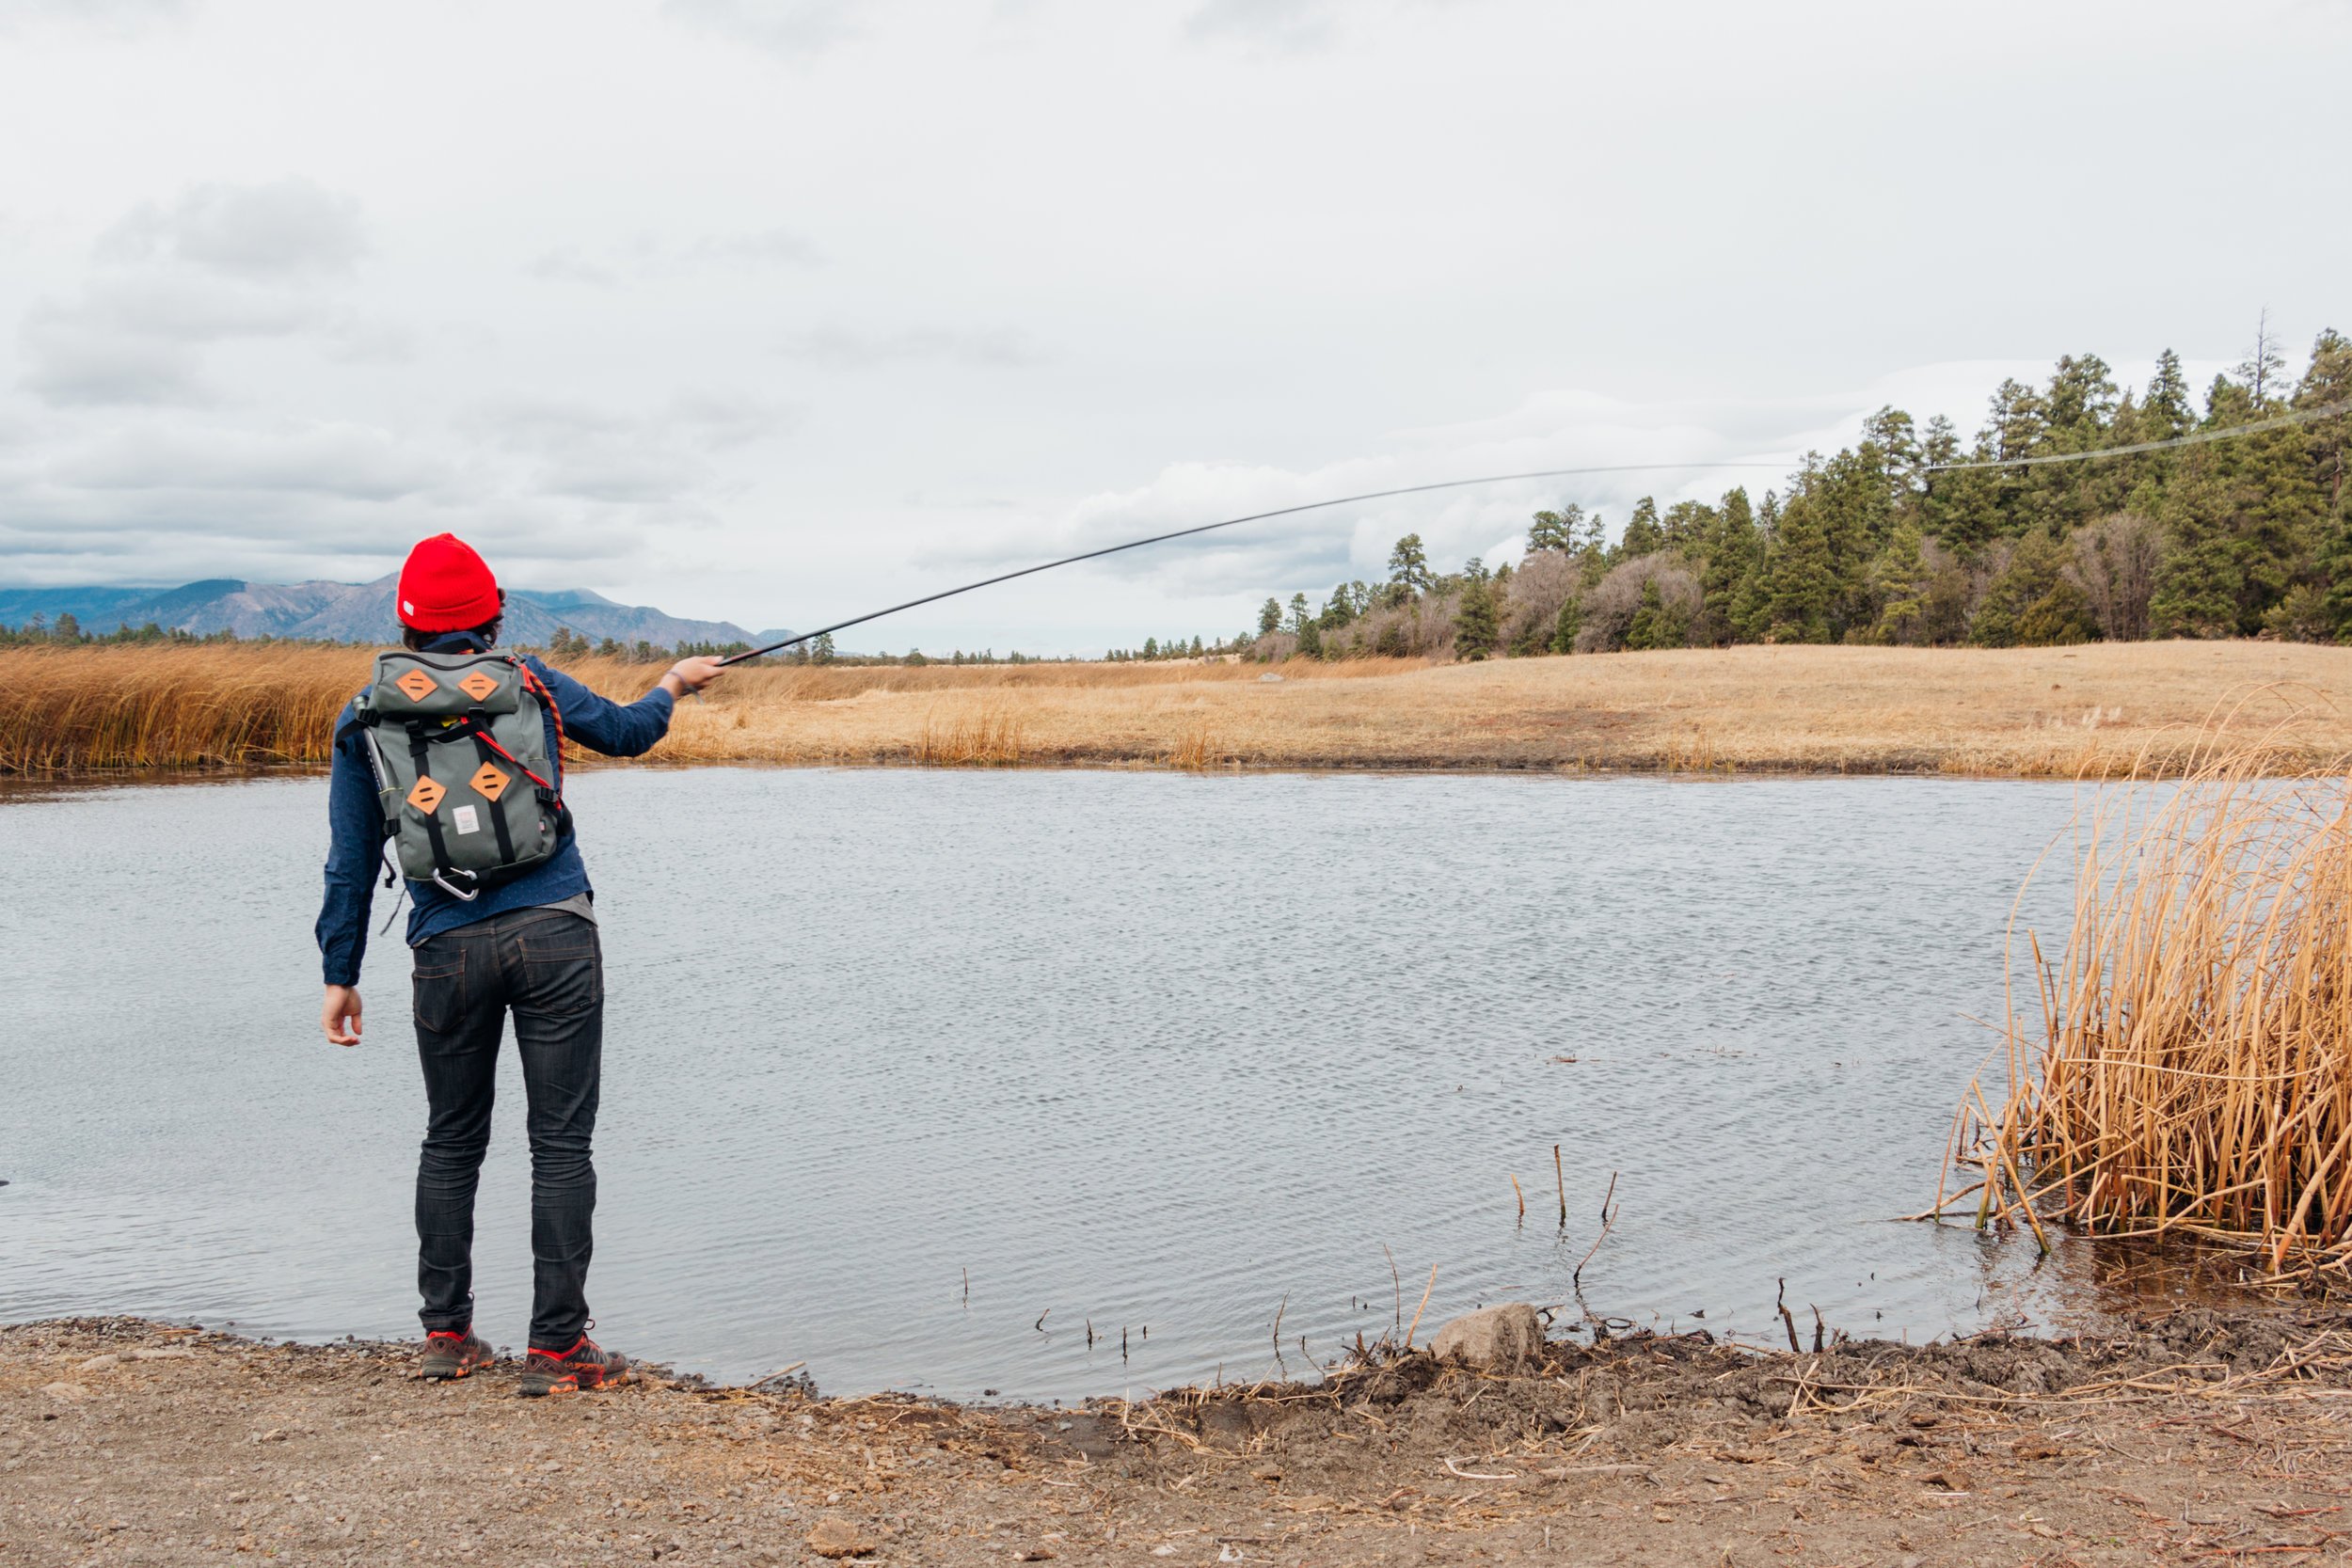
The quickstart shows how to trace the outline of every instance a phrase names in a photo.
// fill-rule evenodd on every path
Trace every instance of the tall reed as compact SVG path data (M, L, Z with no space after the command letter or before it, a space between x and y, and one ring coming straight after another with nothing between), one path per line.
M166 646L32 647L0 650L0 774L323 762L328 754L335 715L367 680L370 653L361 649L294 644L266 646Z
M2106 1235L2189 1233L2257 1250L2270 1274L2343 1267L2352 1259L2352 773L2296 768L2280 731L2248 744L2210 739L2180 778L2106 787L2086 812L2078 843L2072 932L2055 963L2028 934L2039 1031L2010 1011L2007 1101L1995 1115L1978 1087L1963 1113L1985 1172L1978 1219L2058 1217Z

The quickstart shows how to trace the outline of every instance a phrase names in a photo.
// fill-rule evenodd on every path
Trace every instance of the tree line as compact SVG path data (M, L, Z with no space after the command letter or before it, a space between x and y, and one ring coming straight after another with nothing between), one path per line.
M96 632L82 626L75 615L64 611L52 623L38 613L14 629L0 624L0 647L84 645L341 645L329 640L262 636L241 637L232 627L200 634L150 621L136 629L125 624L109 632ZM725 657L748 652L752 644L743 641L684 641L669 645L644 640L595 639L560 624L545 644L512 643L518 652L541 656L559 665L594 659L652 665L695 656ZM1015 650L1000 655L992 649L929 656L914 648L904 655L839 653L830 634L822 634L792 648L745 662L750 666L1007 665L1057 662Z
M34 614L14 629L0 624L0 647L47 645L202 645L239 642L241 639L233 629L199 634L174 627L169 629L151 620L135 628L122 623L112 632L95 632L83 626L71 611L60 613L53 625L43 614ZM264 643L288 640L262 638L242 640Z
M2266 324L2248 359L2193 399L2177 356L2167 350L2145 388L2123 388L2096 355L2062 356L2043 386L2004 380L1969 443L1941 416L1922 425L1892 406L1869 416L1859 442L1828 458L1810 452L1786 484L1756 500L1740 486L1709 502L1639 500L1613 541L1605 518L1572 503L1534 515L1522 560L1490 569L1475 557L1457 572L1437 574L1417 533L1397 542L1384 583L1343 582L1316 609L1303 593L1265 600L1248 650L1257 657L1438 655L1463 658L1763 642L2010 646L2167 638L2266 637L2352 643L2352 489L2345 484L2352 416L2340 412L2206 443L2071 463L2026 465L2020 460L2164 441L2352 404L2352 339L2322 331L2300 377L2291 377ZM1990 467L1933 471L1950 462Z

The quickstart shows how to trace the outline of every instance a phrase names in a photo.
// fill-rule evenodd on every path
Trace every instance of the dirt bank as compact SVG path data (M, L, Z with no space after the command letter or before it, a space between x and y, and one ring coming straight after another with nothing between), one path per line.
M1992 1338L1932 1349L1854 1343L1816 1354L1759 1354L1689 1338L1554 1343L1544 1366L1503 1377L1412 1357L1305 1386L1195 1392L1073 1410L960 1407L886 1397L850 1401L646 1381L597 1395L520 1402L510 1367L449 1386L409 1381L406 1347L271 1345L131 1320L79 1320L0 1329L0 1565L111 1562L799 1563L838 1552L890 1563L1118 1562L2063 1563L2336 1560L2352 1549L2352 1317L2313 1312L2228 1316L2200 1309L2152 1322L2129 1338L2058 1342Z

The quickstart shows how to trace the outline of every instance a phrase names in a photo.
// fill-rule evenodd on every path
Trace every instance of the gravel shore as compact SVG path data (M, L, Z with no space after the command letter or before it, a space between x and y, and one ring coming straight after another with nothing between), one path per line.
M1988 1338L1934 1348L1846 1343L1815 1354L1760 1354L1692 1336L1551 1343L1535 1365L1505 1375L1407 1354L1306 1385L1184 1392L1075 1409L957 1406L892 1396L837 1400L644 1378L601 1393L520 1401L511 1364L449 1386L413 1381L411 1346L272 1344L134 1319L80 1319L0 1328L0 1563L603 1563L1421 1562L2019 1564L2333 1560L2352 1554L2352 1316L2305 1309L2275 1313L2181 1312L2113 1339Z

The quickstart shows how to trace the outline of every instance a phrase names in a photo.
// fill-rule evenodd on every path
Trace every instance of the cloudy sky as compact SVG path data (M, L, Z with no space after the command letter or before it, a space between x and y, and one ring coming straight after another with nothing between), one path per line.
M475 0L365 8L276 0L0 0L0 584L373 578L425 531L460 531L518 586L584 586L682 613L803 626L1043 556L1246 511L1467 474L1592 463L1791 459L1888 401L1975 429L1991 385L2088 350L2136 378L2169 344L2204 376L2242 356L2264 307L2297 350L2323 325L2352 329L2352 226L2339 165L2352 139L2352 3L1607 4L1569 0ZM1072 650L1240 626L1262 597L1378 574L1390 540L1418 529L1443 562L1502 555L1533 505L1715 494L1728 476L1697 471L1498 489L1321 514L991 590L851 636L852 646Z

